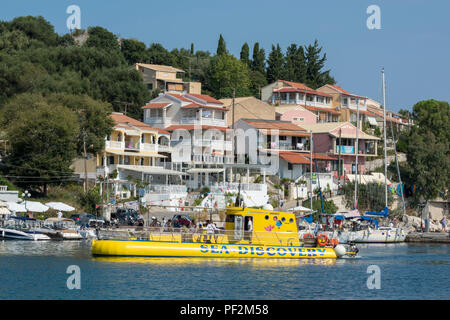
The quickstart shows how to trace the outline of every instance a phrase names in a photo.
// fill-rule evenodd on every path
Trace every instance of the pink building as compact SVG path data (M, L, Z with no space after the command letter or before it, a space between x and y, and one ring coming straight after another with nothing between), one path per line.
M369 135L358 129L352 124L348 122L339 122L337 123L327 123L303 124L302 127L307 131L312 131L313 137L313 148L314 152L325 154L340 159L340 166L341 170L340 175L344 173L348 174L352 174L356 172L356 152L358 152L358 173L365 173L365 162L367 157L377 156L377 142L380 138ZM358 131L358 148L356 148L356 135ZM337 167L333 171L337 171Z
M312 124L317 123L317 115L312 112L305 109L301 107L298 107L298 109L290 110L285 112L281 115L280 120L285 121L289 121L293 123L298 125L307 124Z

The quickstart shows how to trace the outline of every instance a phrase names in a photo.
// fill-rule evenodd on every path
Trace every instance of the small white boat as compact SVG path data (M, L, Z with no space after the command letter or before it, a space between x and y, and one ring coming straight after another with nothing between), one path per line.
M49 227L57 231L61 234L63 240L82 240L83 238L81 234L77 231L75 223L73 220L66 218L49 218L44 221L44 225Z
M44 240L51 240L51 238L47 235L40 232L35 231L31 230L17 229L13 226L6 226L8 227L4 227L0 228L0 237L1 239L10 240L29 240L33 241Z

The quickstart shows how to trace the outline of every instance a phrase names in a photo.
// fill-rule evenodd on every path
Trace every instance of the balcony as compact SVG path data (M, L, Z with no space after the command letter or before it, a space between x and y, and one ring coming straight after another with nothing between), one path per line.
M119 149L121 150L125 148L125 145L123 141L107 141L109 140L105 141L105 148L108 149Z
M207 118L203 117L200 119L196 117L182 117L180 121L181 124L204 125L217 126L226 127L226 121L223 119L219 119Z
M221 164L229 164L233 163L233 157L229 156L217 155L214 156L210 155L194 155L192 156L192 160L193 162L202 163Z
M138 142L133 142L135 141L127 140L129 141L125 141L125 145L124 149L127 150L136 151L140 151L141 149L141 144Z
M166 127L171 125L172 123L171 118L167 117L147 117L144 119L144 123L151 125L160 124L158 125L163 125Z

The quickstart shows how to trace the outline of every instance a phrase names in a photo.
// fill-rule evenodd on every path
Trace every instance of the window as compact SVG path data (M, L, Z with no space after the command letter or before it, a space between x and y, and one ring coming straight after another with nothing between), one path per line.
M293 166L292 163L288 163L288 170L293 170Z
M212 112L209 110L202 110L202 117L205 118L211 118L212 116Z
M151 83L147 84L147 89L151 91L152 89L153 91L153 85L154 84Z
M309 95L306 95L306 101L313 101L313 96Z
M345 105L349 104L348 103L348 98L343 98L342 100L342 104Z
M320 96L317 96L317 102L322 103L324 103L324 97Z
M331 102L331 98L329 97L327 97L325 98L326 104L330 104Z

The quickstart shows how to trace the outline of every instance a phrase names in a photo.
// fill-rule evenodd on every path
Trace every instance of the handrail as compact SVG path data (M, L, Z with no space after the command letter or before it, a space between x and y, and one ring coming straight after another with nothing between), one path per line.
M287 240L298 239L298 232L279 232L253 231L250 233L244 230L243 237L238 240L234 240L234 230L227 230L219 229L213 234L207 232L206 228L200 229L189 228L157 227L136 227L134 228L126 228L104 229L98 230L99 235L99 239L106 240L149 240L158 241L181 242L186 242L211 243L227 243L238 242L242 240L251 242L253 244L261 244L277 242L282 245L284 240L287 244Z

